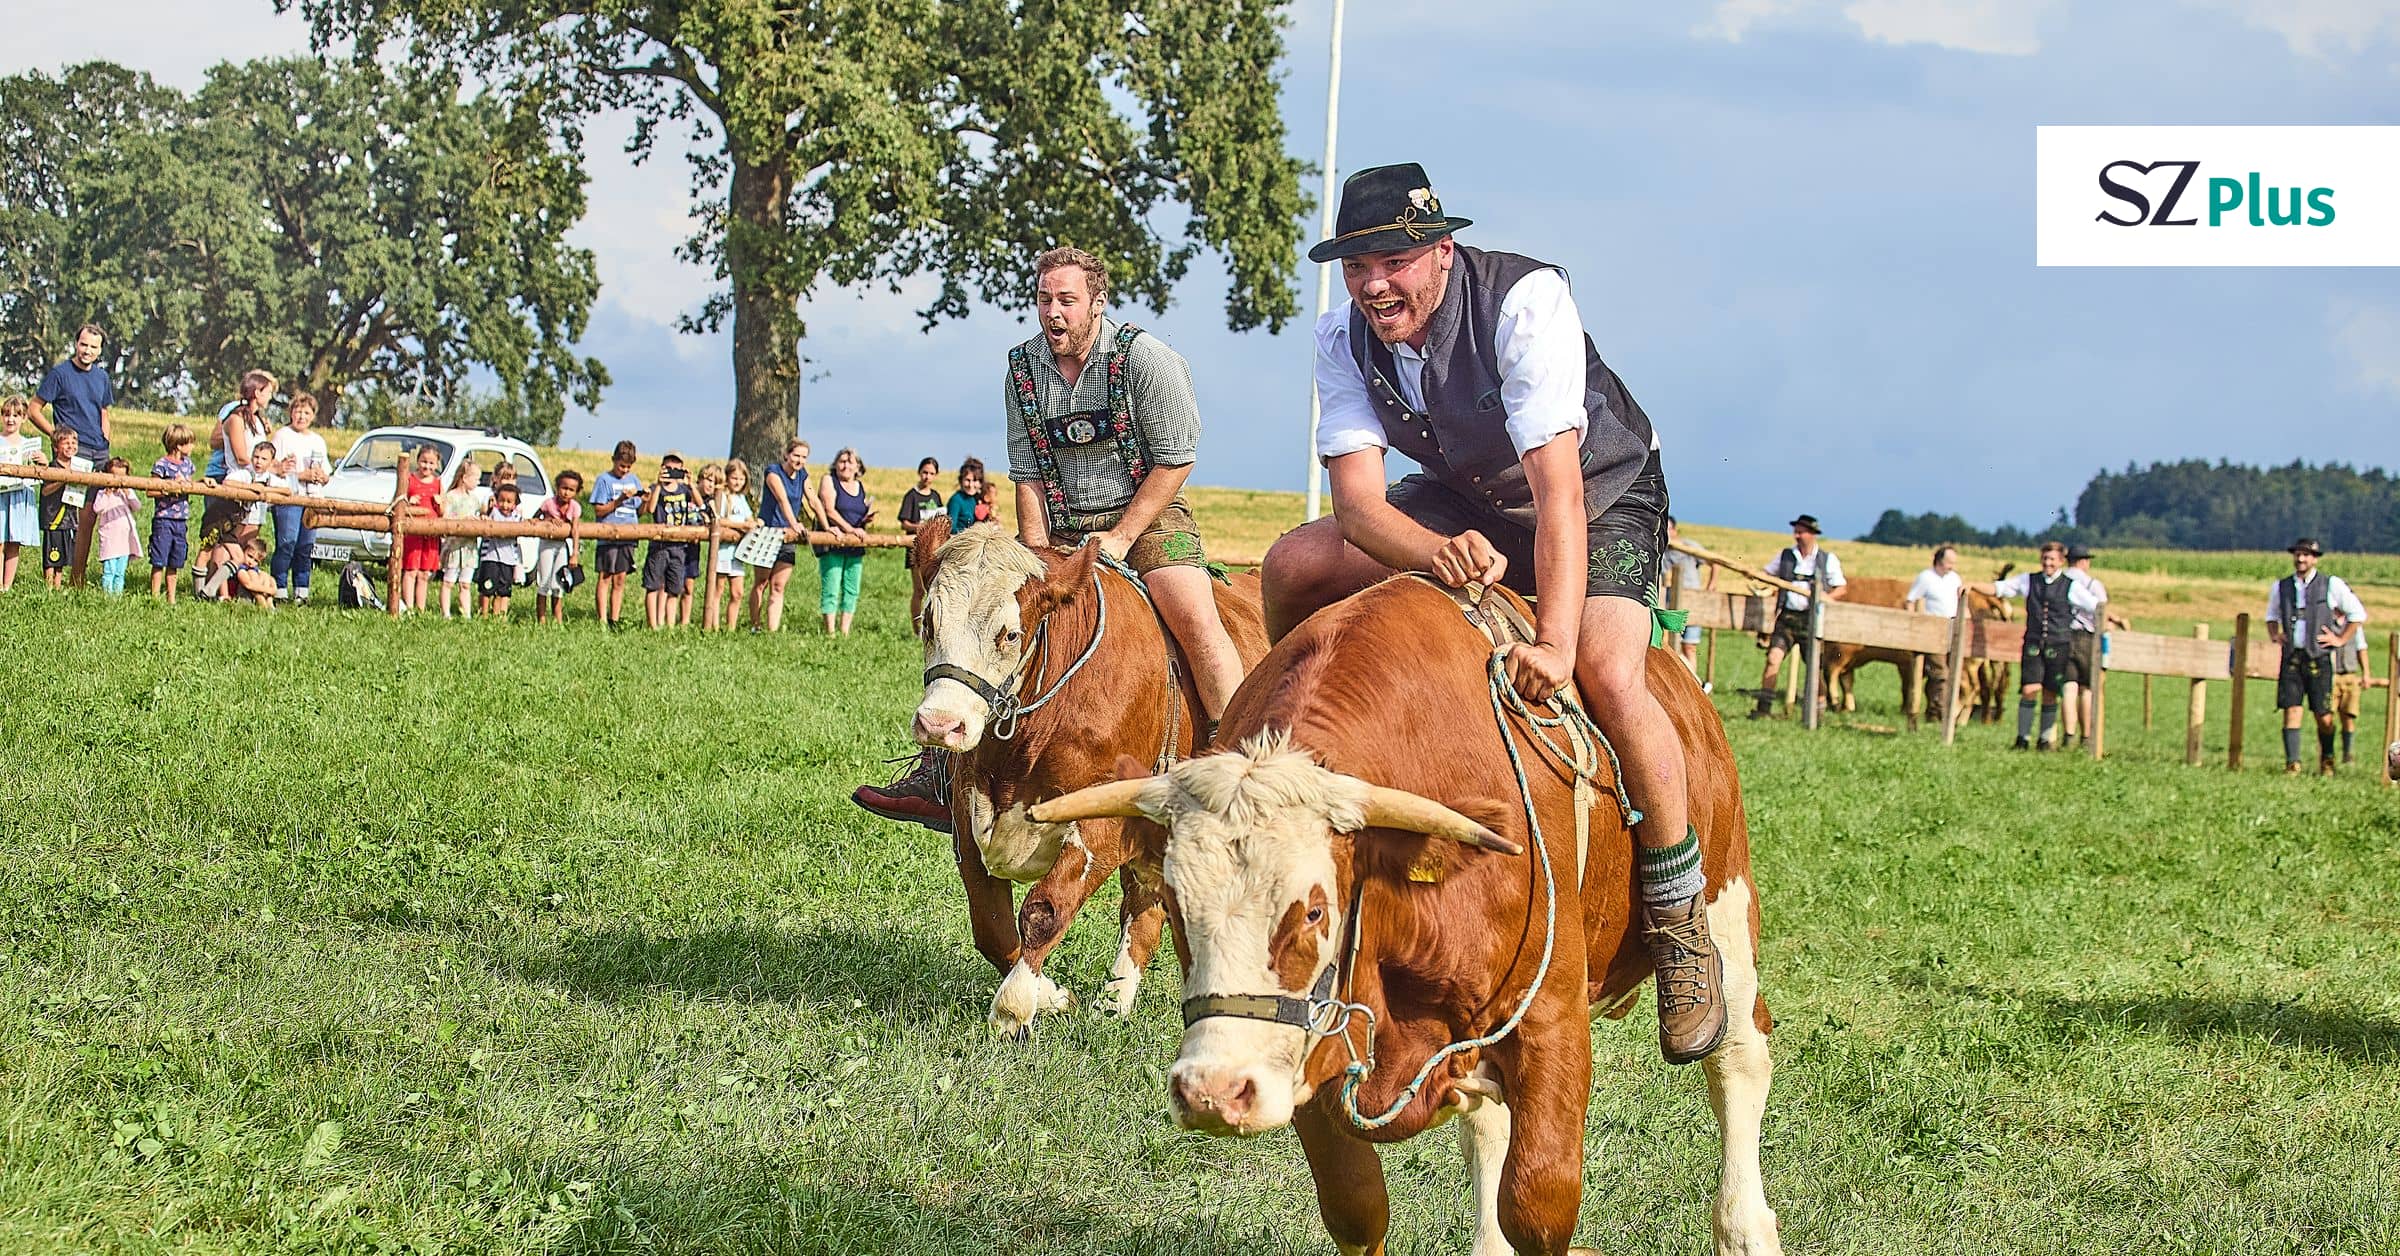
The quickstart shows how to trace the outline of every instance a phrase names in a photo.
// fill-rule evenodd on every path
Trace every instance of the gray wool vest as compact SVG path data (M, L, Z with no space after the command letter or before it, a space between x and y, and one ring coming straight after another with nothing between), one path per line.
M2320 574L2311 582L2312 592L2306 605L2295 612L2293 608L2297 593L2296 576L2285 575L2276 585L2279 618L2284 626L2284 652L2289 653L2295 651L2321 659L2330 649L2318 642L2318 633L2331 629L2333 613L2329 603L2330 578Z
M1398 373L1390 351L1367 328L1363 312L1354 308L1349 325L1352 351L1390 446L1421 464L1440 483L1523 528L1534 528L1536 514L1524 469L1505 428L1496 343L1500 304L1512 286L1532 271L1559 268L1524 256L1457 246L1443 300L1427 327L1422 414L1408 408L1397 386ZM1587 519L1596 519L1630 488L1649 457L1653 436L1652 424L1585 335L1587 427L1580 444Z

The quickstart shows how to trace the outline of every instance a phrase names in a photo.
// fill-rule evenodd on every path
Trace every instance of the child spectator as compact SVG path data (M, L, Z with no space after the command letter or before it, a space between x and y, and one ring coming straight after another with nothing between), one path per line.
M452 601L455 593L461 617L471 618L474 612L475 586L478 549L477 538L466 536L439 537L441 560L439 575L442 596L441 607L443 618L452 618ZM456 520L475 519L483 514L487 496L479 486L480 470L472 457L461 458L447 490L436 501L442 518Z
M155 494L147 552L152 597L163 594L170 605L176 601L181 569L190 561L188 527L190 504L189 494ZM163 456L154 462L150 475L155 478L190 482L196 470L190 454L196 440L190 428L177 422L164 430L161 440Z
M717 504L718 520L728 524L747 522L756 517L747 498L749 471L744 460L733 458L721 467L712 465L702 473L703 494ZM704 618L706 629L715 630L720 624L719 595L723 593L724 623L730 625L732 613L743 602L746 568L735 555L733 543L720 540L716 570L720 580L710 595Z
M272 610L277 589L272 577L264 567L268 550L262 539L253 536L247 543L228 539L206 548L201 555L201 575L195 582L195 595L202 600L251 600L264 609Z
M979 458L969 457L962 462L958 474L958 489L950 497L946 507L954 535L990 518L990 507L985 498L986 481L984 465Z
M903 493L896 516L905 534L914 536L925 519L944 510L944 498L934 484L940 469L937 459L927 456L918 463L916 483ZM913 550L903 550L904 567L913 567Z
M226 473L222 482L228 485L245 483L273 491L290 492L294 486L291 480L275 473L276 454L271 443L261 441L251 446L250 466L238 467ZM269 514L269 504L263 500L255 500L244 504L231 538L239 544L261 536Z
M86 497L83 488L49 481L40 494L40 519L44 536L43 570L46 583L53 589L62 587L67 569L74 560L80 516ZM73 429L61 427L53 436L52 455L48 465L59 468L73 468L77 461L78 437Z
M595 521L605 524L637 524L645 486L633 469L637 454L634 442L620 440L613 450L611 470L598 476L590 498ZM635 542L602 540L596 547L595 597L597 614L604 630L620 626L625 582L634 565Z
M443 490L440 474L442 453L433 444L418 445L410 471L400 476L393 507L411 520L439 517L439 496ZM433 573L439 568L441 560L440 537L410 533L403 536L398 557L401 575L398 594L402 607L422 613Z
M103 592L113 595L122 595L125 573L131 557L137 550L137 518L140 502L133 490L122 488L103 488L94 495L94 551L101 564ZM110 457L102 469L110 475L130 475L130 464L123 457Z
M690 573L684 564L688 553L682 541L652 540L644 570L646 622L654 630L674 625L676 603L684 595ZM679 454L670 452L663 457L658 481L651 487L646 505L654 523L672 526L688 524L695 489Z
M874 515L873 505L863 486L864 464L854 449L844 448L836 454L830 473L820 484L819 514L833 532L847 540L865 542L865 527ZM817 550L821 584L820 609L828 636L836 631L837 617L840 635L849 636L859 598L865 548L862 544L821 547Z
M323 437L312 430L319 403L310 393L293 394L287 405L288 423L269 438L277 454L277 474L292 481L291 491L304 498L321 498L331 473L330 456ZM297 604L308 602L314 564L313 552L316 530L306 524L306 506L279 504L271 507L275 541L271 552L270 573L279 586L279 595Z
M476 584L481 596L480 613L507 617L522 555L518 537L512 536L488 536L480 539ZM496 521L520 522L518 488L512 481L494 485L492 498L484 518Z
M13 586L22 546L29 543L41 545L40 489L37 481L9 478L0 480L0 592ZM0 464L36 465L42 461L41 439L25 430L31 402L20 393L0 401Z
M580 527L582 504L579 498L584 482L580 472L567 468L554 477L553 492L536 506L536 519L568 525L570 536L564 539L545 538L540 542L533 578L537 596L537 622L564 623L564 598L579 579Z

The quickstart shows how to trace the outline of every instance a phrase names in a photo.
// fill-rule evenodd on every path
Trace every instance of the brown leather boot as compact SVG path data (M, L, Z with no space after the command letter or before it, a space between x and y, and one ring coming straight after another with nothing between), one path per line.
M937 833L950 834L954 828L950 806L949 771L952 752L929 747L914 757L910 767L886 787L862 786L853 791L852 800L858 806L881 817L904 823L913 823Z
M1649 908L1642 938L1653 962L1658 1000L1661 1055L1671 1064L1688 1064L1711 1053L1722 1039L1727 1021L1720 957L1710 937L1703 894L1676 905Z
M2336 772L2335 758L2330 754L2320 755L2319 776L2333 776Z

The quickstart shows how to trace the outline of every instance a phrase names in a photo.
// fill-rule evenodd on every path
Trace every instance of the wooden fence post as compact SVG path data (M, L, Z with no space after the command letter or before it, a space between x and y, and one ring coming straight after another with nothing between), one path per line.
M1966 641L1965 632L1968 615L1967 601L1962 592L1953 616L1948 657L1948 671L1945 681L1945 697L1942 706L1944 727L1941 735L1945 746L1954 744L1956 730L1961 714L1959 707Z
M388 612L391 618L398 619L402 613L401 589L403 578L403 556L407 504L401 503L394 506L391 516L388 571L389 577L389 601Z
M2250 615L2246 612L2236 615L2232 649L2230 716L2230 733L2227 766L2230 773L2241 770L2247 683L2247 653L2249 641Z
M2203 678L2195 678L2191 681L2188 703L2185 760L2187 766L2198 766L2201 761L2203 747L2207 681ZM2194 625L2193 635L2196 640L2207 640L2211 629L2206 622Z
M2143 676L2143 726L2146 733L2153 728L2152 676L2146 673Z
M2390 634L2385 676L2387 697L2384 731L2384 745L2377 752L2387 754L2385 773L2382 780L2386 787L2394 786L2395 780L2389 773L2388 747L2395 741L2400 741L2400 630Z
M2104 599L2094 610L2095 638L2091 673L2088 678L2089 708L2085 718L2085 734L2091 758L2095 761L2103 760L2105 752L2105 677L2107 657L2107 604Z
M1713 683L1716 667L1718 630L1710 627L1706 632L1706 637L1704 649L1705 661L1703 680L1705 689L1713 694Z
M1807 615L1807 635L1804 652L1806 671L1801 688L1803 706L1802 719L1803 727L1812 730L1819 726L1818 704L1821 697L1822 678L1820 674L1822 622L1822 558L1820 558L1820 579L1812 580Z

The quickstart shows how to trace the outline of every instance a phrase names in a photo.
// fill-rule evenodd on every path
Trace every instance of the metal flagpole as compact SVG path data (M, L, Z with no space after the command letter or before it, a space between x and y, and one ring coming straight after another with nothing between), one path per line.
M1344 0L1333 0L1330 46L1328 99L1322 184L1320 238L1332 238L1337 188L1336 145L1341 68L1341 52ZM1314 521L1322 514L1322 468L1315 454L1322 407L1314 379L1313 323L1310 330L1311 392L1307 456L1308 460L1306 518ZM1330 307L1332 263L1319 263L1317 299L1317 314L1320 320Z

